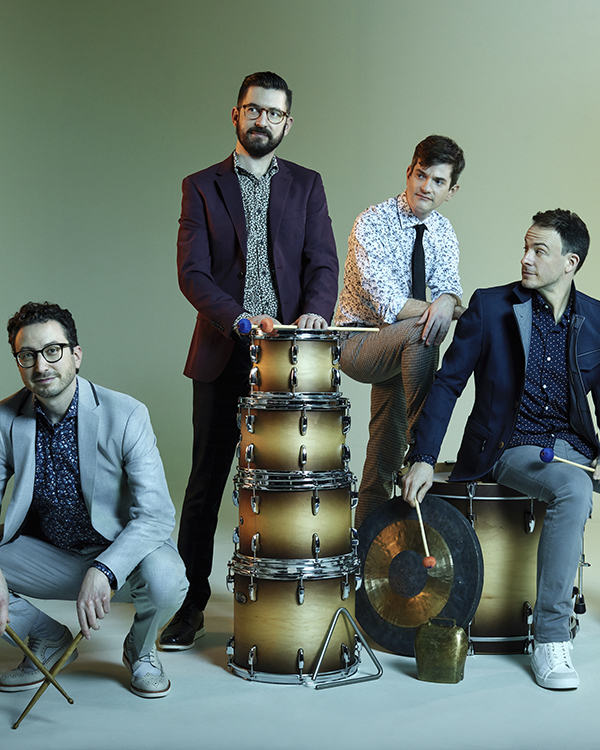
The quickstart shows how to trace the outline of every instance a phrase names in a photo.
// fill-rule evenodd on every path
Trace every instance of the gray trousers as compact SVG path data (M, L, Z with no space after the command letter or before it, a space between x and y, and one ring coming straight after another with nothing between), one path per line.
M439 359L439 346L425 346L421 338L423 326L416 326L417 318L411 318L385 327L378 332L357 332L342 340L340 366L343 372L355 380L371 384L371 414L369 426L369 437L356 514L356 527L360 525L368 515L393 495L393 476L402 466L407 447L413 443L420 413L433 382Z
M22 536L0 547L0 567L10 590L9 613L11 627L20 638L26 638L39 613L37 608L19 595L46 600L76 600L85 574L103 547L92 547L79 552L60 549L34 537ZM163 626L181 606L188 586L184 566L176 550L169 545L164 544L141 561L128 578L136 614L131 630L137 655L146 654L153 648L159 628Z
M600 483L594 483L590 472L559 462L545 463L540 460L540 448L536 446L521 446L506 450L494 467L493 476L495 481L547 503L547 509L538 547L537 572L537 598L534 610L534 624L536 641L543 642L567 641L570 637L569 620L572 610L572 590L582 549L582 541L585 524L592 511L592 490L600 491ZM565 440L557 440L554 449L555 455L588 466L592 462L574 449Z

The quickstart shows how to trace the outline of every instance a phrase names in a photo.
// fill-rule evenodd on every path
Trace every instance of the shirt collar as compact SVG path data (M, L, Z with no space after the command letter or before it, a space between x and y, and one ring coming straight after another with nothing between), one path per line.
M77 417L78 407L78 395L79 385L77 380L76 385L76 389L71 402L70 406L62 420L56 424L64 424L71 420L75 419ZM33 403L34 409L38 417L42 417L45 423L54 427L57 426L49 421L39 402L38 398L34 395Z
M237 152L234 150L233 154L234 170L239 177L240 175L252 178L257 181L266 177L271 177L278 172L278 163L275 154L273 156L268 169L264 175L260 178L258 178L250 172L242 167L239 161Z
M547 314L553 317L553 313L548 304L539 293L540 292L535 291L532 297L533 313L543 314ZM569 324L571 315L573 299L573 290L571 292L567 306L557 325L561 325L563 327L567 327Z

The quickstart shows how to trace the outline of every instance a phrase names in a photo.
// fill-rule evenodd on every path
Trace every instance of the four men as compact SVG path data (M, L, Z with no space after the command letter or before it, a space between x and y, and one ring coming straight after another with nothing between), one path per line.
M407 447L413 443L420 412L434 377L439 358L439 346L448 333L451 322L460 316L462 291L458 272L459 252L457 239L450 222L436 211L459 190L458 179L465 165L462 149L449 138L433 135L418 144L407 172L406 190L400 195L368 209L357 218L350 236L343 285L335 324L346 326L381 326L379 332L351 332L342 342L341 369L355 380L372 384L369 438L356 515L356 526L392 495L393 476L402 466ZM425 300L425 286L430 288L432 302Z
M237 332L242 317L257 325L265 317L306 328L327 328L337 297L337 255L321 177L317 173L276 157L274 152L292 126L290 89L281 77L265 71L245 78L231 115L238 142L230 158L184 179L178 248L180 288L197 311L196 325L184 373L193 380L193 464L183 506L177 553L170 536L175 516L146 408L132 398L97 386L77 376L83 355L71 314L57 305L28 303L8 322L9 339L25 388L0 403L0 497L12 475L16 480L0 546L0 636L8 623L49 669L61 658L73 640L70 631L22 598L76 599L79 622L86 639L110 610L110 592L129 582L137 614L124 643L123 661L131 672L131 691L142 697L164 697L171 688L154 648L159 627L176 613L158 641L163 650L187 650L203 632L219 506L238 440L237 399L248 394L250 363L247 340ZM451 479L462 482L488 478L548 503L540 542L532 672L540 686L557 689L574 688L580 683L569 653L571 593L594 488L600 490L599 444L586 396L590 391L600 413L600 302L576 291L572 279L585 260L589 244L587 229L577 215L559 209L536 214L526 236L520 283L476 291L466 312L461 304L457 240L450 223L435 210L455 195L465 162L462 150L450 138L430 136L416 146L403 193L360 214L352 229L336 323L347 327L376 326L380 331L344 333L340 366L351 378L372 384L369 439L357 513L357 524L391 496L393 475L402 467L408 446L411 467L404 479L404 499L411 505L421 501L432 483L434 466L455 403L473 372L477 395ZM44 677L26 657L17 668L0 677L0 692L34 689ZM592 474L571 465L542 463L538 454L543 447L552 448L558 456L595 469ZM456 334L434 383L441 341L458 318Z
M54 304L26 303L8 323L9 341L25 388L0 403L0 498L4 493L9 479L14 475L14 485L0 546L0 635L4 634L7 621L20 639L29 638L29 647L49 670L63 655L73 640L69 630L23 598L76 600L79 624L86 639L110 610L111 589L118 589L128 580L136 611L134 622L124 642L123 661L131 673L131 690L141 698L164 697L171 688L154 647L159 628L165 624L184 598L187 588L184 566L170 537L174 524L174 510L146 407L132 398L94 384L77 376L83 358L71 312ZM0 677L0 692L36 689L45 677L26 657L17 668Z

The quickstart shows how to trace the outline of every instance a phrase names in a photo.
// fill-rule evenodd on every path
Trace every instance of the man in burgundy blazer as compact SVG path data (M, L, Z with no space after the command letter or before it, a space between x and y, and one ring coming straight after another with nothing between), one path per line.
M210 595L209 583L218 511L239 435L236 422L238 397L248 395L250 363L247 340L237 333L237 322L245 316L257 325L264 316L304 328L326 328L331 318L337 297L338 265L335 243L320 174L274 156L274 151L291 127L291 92L283 79L272 73L256 73L244 79L232 117L238 139L234 153L222 162L185 178L178 242L178 271L181 290L197 311L196 324L184 372L194 382L194 430L193 463L182 512L178 545L191 584L185 603L159 639L162 650L182 650L192 647L195 638L204 633L203 611Z

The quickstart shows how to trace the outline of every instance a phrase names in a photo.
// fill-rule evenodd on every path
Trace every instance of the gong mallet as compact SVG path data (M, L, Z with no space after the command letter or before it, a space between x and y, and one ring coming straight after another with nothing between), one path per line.
M540 457L543 462L548 463L552 462L553 460L565 463L582 469L589 472L594 473L595 467L586 466L566 459L561 458L555 455L554 451L550 448L543 448L540 452Z
M52 674L31 650L25 642L15 633L11 627L7 624L5 628L6 633L17 645L36 667L45 677L47 681L54 685L70 704L74 704L73 700L56 680Z
M430 555L430 553L425 533L424 526L421 513L420 504L417 499L415 503L415 508L417 513L422 539L424 548L426 555L423 560L423 564L425 568L429 569L435 567L436 563L436 559Z
M54 666L51 671L51 677L54 678L61 670L77 647L84 634L80 631L75 637L69 647L60 659ZM33 697L21 715L13 726L13 729L17 729L22 721L37 702L50 684L50 682L47 677L44 682L38 689ZM73 700L69 698L69 702L72 704Z

